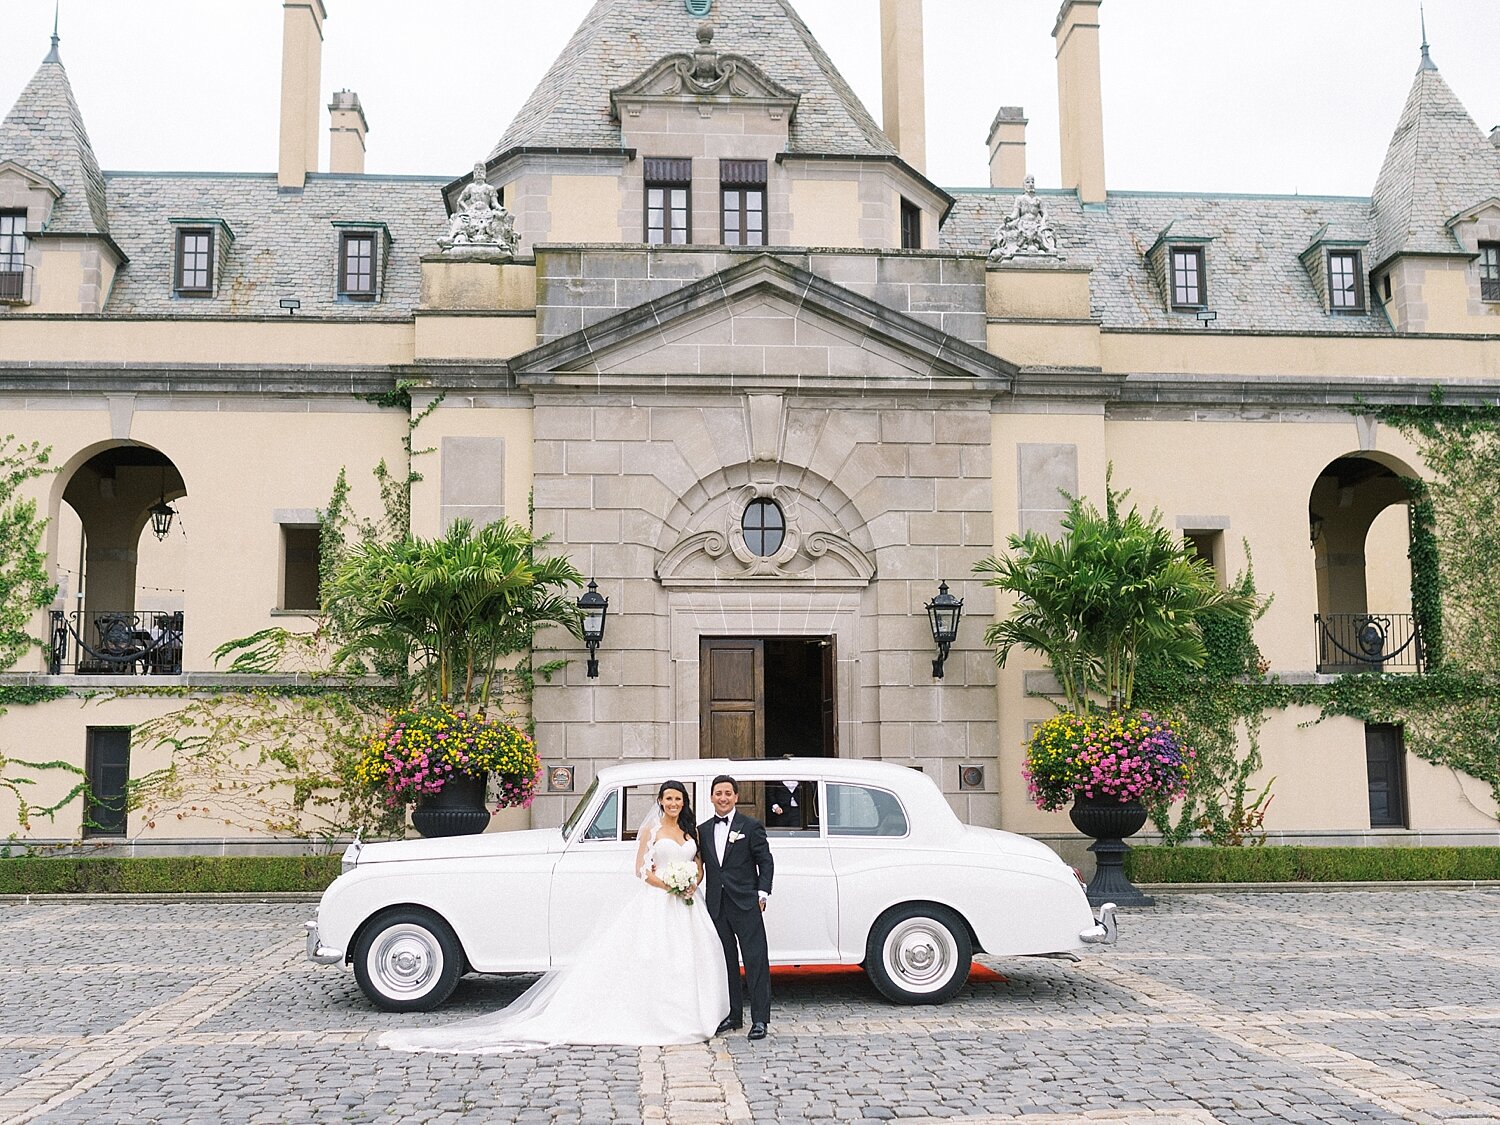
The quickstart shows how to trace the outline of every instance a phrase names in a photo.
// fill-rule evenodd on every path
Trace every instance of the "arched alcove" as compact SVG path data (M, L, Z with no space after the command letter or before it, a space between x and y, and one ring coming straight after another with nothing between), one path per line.
M1309 494L1309 530L1318 584L1317 665L1319 672L1419 670L1421 649L1411 612L1408 515L1412 492L1405 481L1417 475L1410 467L1388 455L1363 451L1333 459L1317 477Z
M50 541L63 603L53 614L49 667L55 672L105 673L180 672L184 591L180 587L181 507L187 492L182 475L166 453L139 443L115 442L93 446L72 456L58 473L52 498L53 528Z

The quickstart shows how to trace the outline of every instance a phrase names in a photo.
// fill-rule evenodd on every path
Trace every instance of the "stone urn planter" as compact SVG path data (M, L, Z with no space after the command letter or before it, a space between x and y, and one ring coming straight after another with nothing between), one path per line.
M416 801L412 813L412 824L422 836L430 838L482 833L490 823L491 815L486 803L486 778L466 775L454 775L447 780L439 792L420 796Z
M1071 820L1077 830L1096 841L1087 849L1096 856L1096 872L1086 891L1090 905L1097 906L1110 902L1122 907L1154 905L1154 898L1144 894L1129 881L1123 870L1124 857L1130 849L1123 839L1137 832L1147 823L1148 815L1145 806L1138 801L1123 802L1113 797L1087 797L1079 794L1068 812Z

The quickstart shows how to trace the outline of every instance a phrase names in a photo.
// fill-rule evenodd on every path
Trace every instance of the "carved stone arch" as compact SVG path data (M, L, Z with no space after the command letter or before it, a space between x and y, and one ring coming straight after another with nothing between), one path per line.
M854 529L844 526L837 513L855 510L843 493L823 478L789 466L743 465L729 466L716 475L721 486L680 502L666 521L658 545L657 579L666 587L693 587L745 581L760 585L864 588L875 578L875 551L863 524ZM786 533L780 548L771 556L754 555L745 542L742 519L746 506L755 499L774 499L785 517Z

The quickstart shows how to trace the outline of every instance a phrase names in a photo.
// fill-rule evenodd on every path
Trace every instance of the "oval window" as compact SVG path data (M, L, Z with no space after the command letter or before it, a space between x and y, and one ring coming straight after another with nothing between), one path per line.
M773 499L756 499L747 505L742 520L742 529L746 544L751 553L759 557L771 557L779 551L784 542L786 525L783 511Z

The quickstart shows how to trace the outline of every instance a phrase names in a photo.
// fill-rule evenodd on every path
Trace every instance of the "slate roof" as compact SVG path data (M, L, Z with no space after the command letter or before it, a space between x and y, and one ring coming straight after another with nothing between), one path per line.
M298 315L323 315L357 320L409 317L419 303L421 255L433 253L448 224L440 190L447 178L328 174L311 174L302 193L280 193L275 174L216 174L111 172L106 175L114 237L131 261L117 276L105 313L153 316L286 315L277 302L287 296L302 301ZM234 235L213 299L173 297L174 219L222 219ZM336 295L339 229L333 222L384 223L392 237L378 302L341 301Z
M1374 189L1376 235L1369 266L1374 266L1399 253L1462 253L1462 249L1445 225L1454 215L1500 193L1500 152L1479 129L1425 52Z
M1093 311L1107 329L1197 329L1193 312L1170 312L1144 257L1165 228L1213 238L1206 246L1208 305L1218 313L1215 329L1351 335L1390 335L1393 328L1378 309L1361 316L1327 314L1299 256L1325 224L1349 237L1370 241L1375 233L1369 198L1109 192L1102 208L1083 209L1073 191L1038 192L1045 198L1067 265L1091 266ZM958 200L941 234L941 249L987 253L995 230L1010 212L1015 191L952 189Z
M620 147L620 126L611 120L609 92L635 78L667 54L694 50L699 19L689 14L681 0L598 0L491 152L491 160L516 147ZM715 28L714 48L750 59L774 80L802 96L790 128L790 152L896 156L897 152L787 0L715 0L709 19Z
M54 206L46 231L53 233L78 234L110 234L105 185L66 72L60 60L55 39L52 50L0 125L0 160L10 160L54 182L64 193Z

